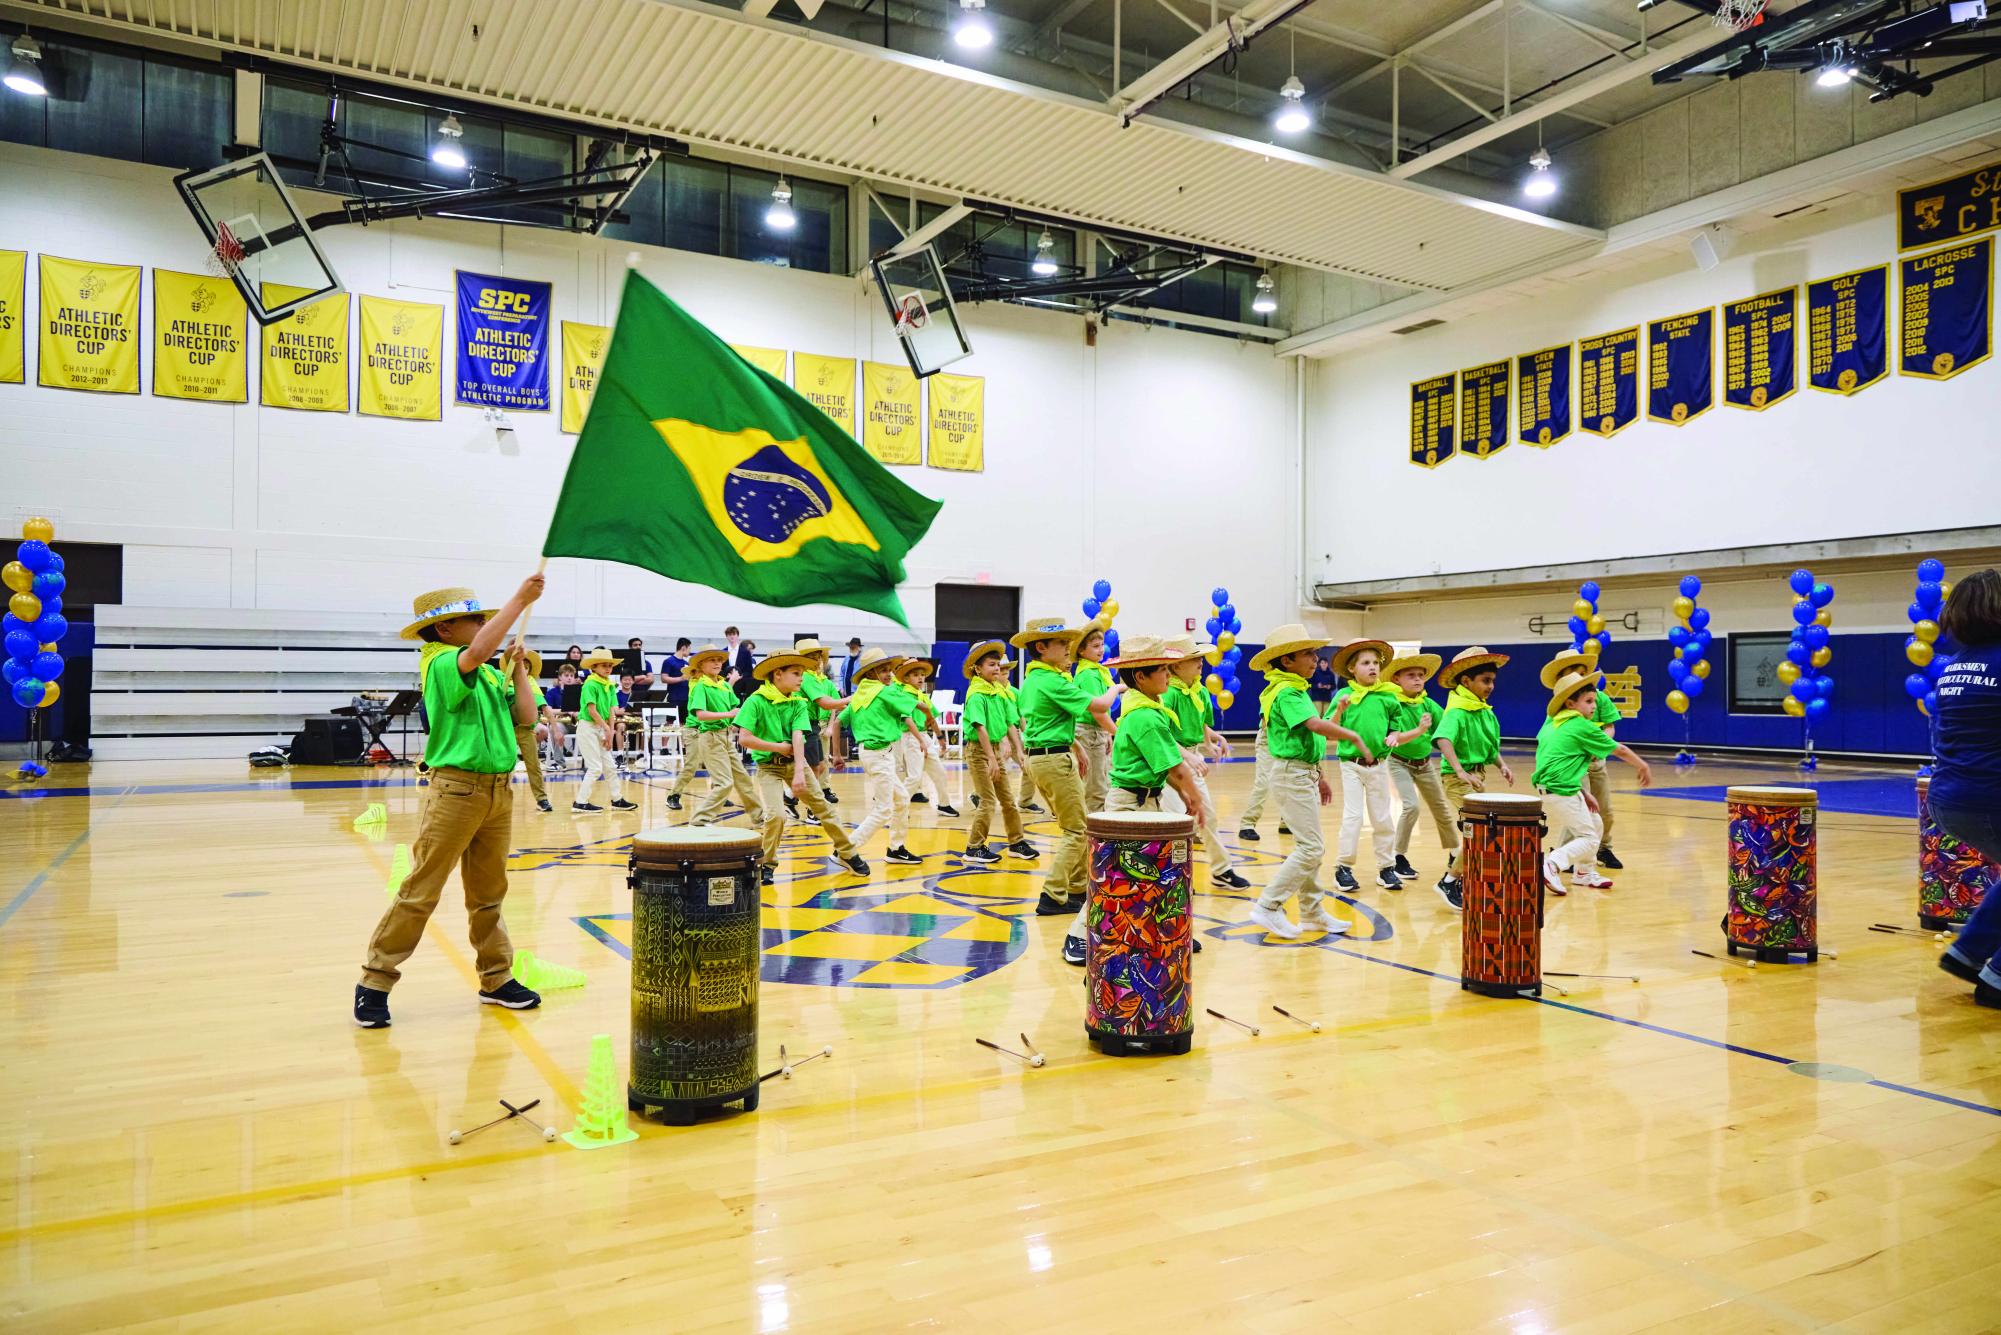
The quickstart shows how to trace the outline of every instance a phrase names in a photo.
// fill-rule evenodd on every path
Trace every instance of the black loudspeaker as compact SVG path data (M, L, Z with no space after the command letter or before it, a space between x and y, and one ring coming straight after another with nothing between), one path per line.
M324 717L304 719L304 730L294 736L291 757L293 765L345 765L360 762L363 752L363 735L359 723L352 718Z

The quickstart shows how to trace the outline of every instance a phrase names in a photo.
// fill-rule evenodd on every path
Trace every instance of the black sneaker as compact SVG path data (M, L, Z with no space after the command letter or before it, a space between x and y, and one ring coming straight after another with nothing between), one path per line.
M1033 861L1039 859L1039 851L1025 839L1005 846L1004 851L1008 856Z
M822 793L825 800L831 805L837 805L839 800L831 788L823 788Z
M1216 885L1238 890L1250 888L1251 883L1232 869L1227 869L1212 876L1212 882Z
M950 805L944 804L940 804L937 808L938 815L955 818L959 817L960 813Z
M978 793L974 793L970 799L971 806L975 809L978 809L981 803L981 798Z
M579 802L573 802L571 809L574 813L601 813L604 808L594 804Z
M912 804L928 804L930 799L927 794L919 793L915 793L910 796L909 801Z
M977 846L966 850L962 857L963 861L985 865L992 865L1000 862L1000 855L989 847L983 846Z
M1033 802L1022 803L1019 809L1026 812L1041 814L1044 809L1039 805Z
M378 1029L390 1027L391 1018L388 1006L388 992L357 984L355 988L353 1019L357 1026L366 1029Z
M858 854L846 860L845 864L850 872L855 875L866 876L870 874L869 864Z
M766 886L772 886L775 882L775 876L773 868L767 865L761 868L760 873L760 884Z
M478 996L482 1004L498 1005L513 1010L533 1009L541 1005L541 997L511 977L499 987L490 991L481 991Z
M1393 869L1400 878L1407 879L1416 879L1417 871L1410 863L1406 855L1398 854L1395 860Z
M1437 882L1434 888L1440 896L1454 911L1464 912L1463 885L1456 877L1448 873Z
M885 855L885 862L912 865L921 863L922 859L902 846L892 846Z
M1086 963L1087 944L1084 938L1066 935L1062 945L1062 959L1067 964L1081 967Z
M1045 890L1039 896L1035 910L1036 916L1051 916L1074 915L1076 906L1066 901L1057 900Z
M536 804L538 809L543 812L553 812L553 807L548 798L544 797L537 800Z
M1335 883L1338 889L1352 893L1359 889L1358 883L1351 870L1348 866L1342 865L1337 867L1335 875Z
M1285 825L1281 824L1278 828L1278 834L1281 836L1291 836L1293 832Z
M1241 828L1238 832L1238 839L1249 842L1261 842L1261 837L1256 829L1248 826Z
M670 794L665 802L669 810L680 810L682 807L681 797L677 794Z
M1623 870L1623 865L1610 846L1606 845L1600 847L1597 853L1596 861L1600 866L1613 870Z
M789 815L794 819L798 819L798 809L796 797L789 796L783 799L783 803Z
M2001 1009L2001 989L1991 985L1983 978L1976 983L1974 998L1977 1005L1990 1008Z
M1403 884L1393 867L1383 867L1379 871L1376 883L1378 887L1390 891L1399 891L1403 888Z
M634 810L638 809L637 804L622 798L613 800L610 804L611 808L615 810Z
M1964 982L1978 983L1980 975L1980 967L1966 962L1953 954L1948 950L1940 955L1938 962L1939 968Z

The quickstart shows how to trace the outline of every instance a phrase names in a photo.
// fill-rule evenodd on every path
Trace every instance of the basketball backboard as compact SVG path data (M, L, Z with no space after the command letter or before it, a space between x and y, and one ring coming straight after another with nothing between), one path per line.
M175 185L208 240L210 271L231 277L259 325L272 323L300 307L342 288L316 242L310 225L297 208L269 156L261 153L213 168L187 172L175 178Z
M943 269L932 246L926 245L903 255L887 254L872 261L871 270L913 373L922 379L972 354L972 349L963 332Z

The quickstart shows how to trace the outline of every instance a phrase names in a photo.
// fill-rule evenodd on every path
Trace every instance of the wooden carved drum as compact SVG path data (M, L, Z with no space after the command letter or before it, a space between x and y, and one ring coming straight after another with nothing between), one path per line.
M1097 812L1086 817L1090 842L1090 879L1087 902L1086 1032L1108 1055L1120 1055L1133 1045L1177 1053L1189 1052L1193 1036L1192 927L1190 914L1192 817L1156 812Z
M1808 788L1731 785L1727 791L1729 821L1728 904L1723 923L1727 952L1749 952L1761 963L1786 963L1802 952L1808 962L1817 961L1817 792Z
M1462 989L1493 996L1541 995L1540 935L1543 919L1542 841L1545 830L1540 796L1508 793L1469 793L1463 799L1459 825L1463 840L1459 865L1464 901L1462 924Z

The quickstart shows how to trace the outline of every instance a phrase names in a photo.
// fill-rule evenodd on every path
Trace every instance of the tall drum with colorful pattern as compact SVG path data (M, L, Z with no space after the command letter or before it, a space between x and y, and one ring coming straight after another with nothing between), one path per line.
M1194 1025L1191 901L1191 844L1195 823L1189 816L1150 812L1098 813L1086 817L1091 844L1087 913L1085 1030L1106 1055L1122 1055L1134 1045L1182 1055L1191 1049Z
M1727 953L1749 952L1761 963L1788 963L1803 954L1807 962L1817 962L1817 792L1808 788L1731 785L1727 791L1729 820L1728 905L1723 922Z
M1978 850L1946 833L1932 819L1929 801L1930 776L1917 777L1917 806L1920 843L1919 860L1918 916L1922 927L1935 932L1965 923L2001 877L2001 869Z

